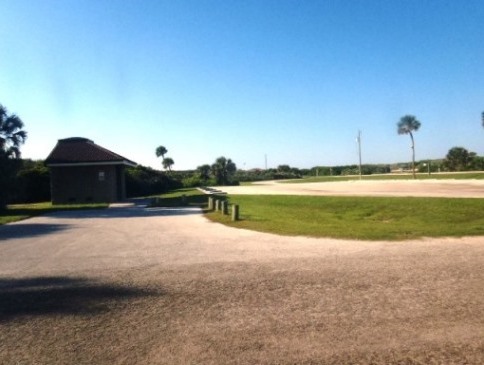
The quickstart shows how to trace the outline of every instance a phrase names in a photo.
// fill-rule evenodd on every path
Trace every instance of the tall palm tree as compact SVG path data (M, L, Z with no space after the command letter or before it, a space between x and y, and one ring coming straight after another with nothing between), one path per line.
M157 147L155 152L157 157L162 157L163 160L165 155L165 154L169 151L165 148L166 147L159 145L161 146Z
M414 179L416 178L415 169L415 146L414 137L412 132L417 131L421 125L420 121L417 120L415 116L411 115L404 115L400 120L397 125L398 129L398 134L409 134L411 139L412 145L411 144L412 154L412 170Z
M0 104L0 153L9 158L20 158L20 145L24 143L27 137L27 132L21 129L24 127L23 123L19 117L14 114L8 115L7 109Z

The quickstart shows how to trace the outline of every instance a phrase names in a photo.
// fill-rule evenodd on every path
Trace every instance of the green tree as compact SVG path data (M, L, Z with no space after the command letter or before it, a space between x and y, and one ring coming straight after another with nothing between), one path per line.
M14 203L20 203L43 202L51 200L50 191L50 173L43 160L32 161L28 159L21 161L21 166L16 174L13 186L9 193L9 202Z
M7 110L4 106L0 104L0 209L6 208L8 192L12 187L12 181L17 169L20 165L19 160L21 154L20 151L20 145L24 143L27 137L27 132L23 129L24 125L20 118L14 114L9 115Z
M412 167L413 177L416 178L415 171L415 146L414 137L412 132L418 131L421 125L420 121L417 120L415 116L411 115L404 115L400 120L397 125L398 129L398 134L409 134L411 139L412 159Z
M278 172L288 173L291 172L291 167L289 165L285 164L281 165L280 164L277 168Z
M476 156L472 158L471 165L470 169L476 171L484 171L484 157L480 156Z
M153 169L149 167L139 165L135 167L130 167L126 169L126 188L128 197L153 195L163 193L173 189L177 189L182 187L181 183L170 176L158 170Z
M472 161L476 154L467 150L462 147L452 147L448 152L445 159L444 163L446 167L447 167L449 171L463 171L468 170L472 163Z
M236 166L234 162L230 159L228 159L222 156L216 159L215 163L211 167L212 173L214 176L218 185L226 185L230 183L231 178L236 171Z
M163 167L169 171L171 171L171 168L174 164L174 160L172 158L168 157L164 158L163 157L162 163Z
M14 114L9 115L6 108L0 104L0 153L9 158L20 158L20 145L24 143L27 137L27 132L23 130L24 124L18 116Z
M164 146L161 145L157 147L155 151L157 157L162 157L162 165L165 170L167 170L171 171L171 167L174 165L174 161L173 159L169 157L165 157L165 156L168 151Z
M210 172L211 168L210 165L206 164L203 165L199 166L198 165L197 170L198 172L201 180L206 181L210 178Z
M161 156L163 160L165 157L165 155L168 151L165 147L160 145L161 146L157 147L155 152L157 157L159 157Z

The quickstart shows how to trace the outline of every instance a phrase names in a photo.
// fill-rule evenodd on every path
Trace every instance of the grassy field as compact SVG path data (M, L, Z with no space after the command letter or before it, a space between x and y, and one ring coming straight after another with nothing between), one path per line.
M23 204L9 205L5 211L0 211L0 225L13 222L48 213L58 211L89 209L100 209L107 208L108 204L91 204L69 205L53 205L49 202L45 202L43 203Z
M484 199L469 199L373 197L338 197L265 195L261 196L245 195L228 196L229 203L240 205L241 221L231 222L229 216L224 216L216 212L211 212L206 215L212 220L235 227L287 235L302 235L316 237L326 237L367 240L400 240L424 237L461 236L484 235Z

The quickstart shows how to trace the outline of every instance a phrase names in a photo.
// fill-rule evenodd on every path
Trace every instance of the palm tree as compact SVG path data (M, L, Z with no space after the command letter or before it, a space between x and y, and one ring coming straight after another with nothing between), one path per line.
M27 132L22 129L24 125L20 118L14 114L8 115L7 109L0 104L0 153L9 158L20 158L20 145L24 143L27 137Z
M217 184L221 185L225 185L229 182L229 178L236 170L236 166L234 162L233 163L231 159L227 159L223 156L216 159L215 163L211 167L212 173L215 177L217 181Z
M206 164L199 166L197 168L201 180L205 181L209 179L210 169L210 165Z
M481 118L482 122L482 126L484 127L484 112L482 112Z
M411 144L412 154L412 170L414 179L416 178L415 171L415 146L413 134L412 132L416 131L420 128L421 124L416 118L415 116L411 115L404 115L400 120L397 125L398 129L398 134L409 134L411 139L412 145Z
M167 168L170 172L171 170L171 166L174 165L174 160L172 158L168 157L164 158L163 159L162 164L166 171Z
M20 145L24 143L27 136L27 132L23 130L23 123L19 117L14 114L9 115L6 108L0 104L0 210L5 209L10 190L13 188L14 180L13 180L18 167L18 160L20 157Z
M165 148L166 147L159 145L161 146L157 147L155 152L157 157L162 157L163 160L165 155L165 154L169 151Z

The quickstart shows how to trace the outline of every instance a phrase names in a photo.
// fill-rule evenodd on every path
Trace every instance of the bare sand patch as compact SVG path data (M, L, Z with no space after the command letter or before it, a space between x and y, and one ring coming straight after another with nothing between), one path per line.
M484 198L484 180L378 180L371 181L367 180L355 180L353 181L310 183L283 183L275 181L258 183L246 186L239 186L219 187L217 188L229 194L271 194L294 195L322 195L345 196L403 196L426 197L445 197L480 198Z

